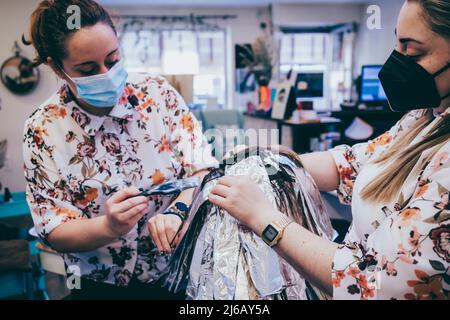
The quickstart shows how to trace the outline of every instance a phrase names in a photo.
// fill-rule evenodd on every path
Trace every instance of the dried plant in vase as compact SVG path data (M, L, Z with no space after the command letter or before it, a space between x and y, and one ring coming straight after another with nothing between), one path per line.
M272 71L275 64L276 54L275 46L269 31L268 32L266 23L261 23L260 27L262 31L262 34L258 36L250 46L242 46L241 50L245 51L240 53L240 58L243 64L248 67L250 71L255 77L256 81L259 86L267 86L272 78Z

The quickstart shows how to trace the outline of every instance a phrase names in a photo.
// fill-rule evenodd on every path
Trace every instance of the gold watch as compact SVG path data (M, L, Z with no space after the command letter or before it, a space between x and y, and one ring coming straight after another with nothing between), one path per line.
M273 247L279 243L279 242L282 238L284 234L285 229L294 221L288 217L284 215L282 215L284 216L271 223L266 227L262 233L262 239L271 247Z

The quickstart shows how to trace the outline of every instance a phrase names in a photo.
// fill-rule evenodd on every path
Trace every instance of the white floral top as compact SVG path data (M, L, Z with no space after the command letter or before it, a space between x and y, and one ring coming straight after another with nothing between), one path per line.
M128 186L147 188L171 179L187 177L200 170L217 166L217 161L212 157L210 148L203 135L198 122L190 112L177 92L162 78L134 74L129 80L119 104L114 107L108 116L101 117L85 114L71 98L65 85L35 112L26 122L24 134L24 156L27 185L27 197L36 229L41 239L48 244L47 237L53 229L70 220L94 218L105 214L105 202L115 191ZM146 222L150 217L163 211L174 198L166 196L155 196L149 200L149 211L128 234L103 247L91 252L63 255L66 265L79 267L82 276L97 281L126 286L134 275L140 282L150 282L158 277L158 272L164 268L168 257L158 255L156 247L150 238Z
M332 276L335 299L448 299L450 287L450 201L450 140L423 153L418 163L409 175L396 200L391 203L377 204L362 200L359 194L364 187L384 170L384 166L375 165L370 162L375 159L405 132L409 131L424 114L424 110L416 110L409 113L390 130L374 140L351 147L341 145L331 150L340 174L339 196L341 201L352 206L353 222L343 244L339 246L334 258ZM443 113L436 116L432 123L421 132L412 143L421 140L431 130L432 126L450 116L450 107ZM424 164L426 169L420 166L421 160L430 152L436 152L430 162ZM408 203L401 207L404 202Z

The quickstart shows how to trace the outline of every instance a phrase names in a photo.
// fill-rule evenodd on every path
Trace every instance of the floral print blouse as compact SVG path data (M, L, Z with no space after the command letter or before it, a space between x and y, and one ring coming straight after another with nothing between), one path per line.
M340 182L338 193L341 201L352 206L353 222L343 243L339 247L334 257L332 275L334 299L448 299L450 287L450 190L450 140L423 153L417 164L410 173L400 191L397 199L391 203L375 204L361 199L360 192L371 181L383 172L385 166L370 163L376 158L397 139L416 125L418 119L424 115L425 110L417 110L407 114L390 130L374 140L352 146L339 146L331 150L340 174ZM419 141L428 133L435 124L450 116L450 107L445 112L435 116L434 120L415 139L412 143ZM427 155L434 155L428 163L420 164Z
M27 182L27 197L36 229L41 239L49 245L47 238L51 231L65 222L76 219L87 219L105 215L105 201L115 192L128 186L148 188L168 180L190 176L201 170L217 166L217 161L212 157L210 148L197 121L187 108L179 94L162 78L136 74L130 76L122 97L108 116L100 117L85 113L71 100L67 86L63 87L36 111L26 122L24 132L24 145L25 174ZM142 282L149 282L159 277L159 273L164 267L169 257L156 254L157 250L149 235L146 223L149 218L163 211L175 199L167 196L153 196L149 201L149 211L128 234L105 246L91 252L63 254L67 267L76 266L83 277L96 281L125 286L135 277Z

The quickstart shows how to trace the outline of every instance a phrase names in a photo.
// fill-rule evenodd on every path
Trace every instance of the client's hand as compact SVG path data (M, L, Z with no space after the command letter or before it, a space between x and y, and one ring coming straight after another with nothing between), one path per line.
M214 204L222 208L242 223L250 228L258 234L276 217L280 214L270 203L263 192L256 183L246 176L226 176L219 179L217 184L212 190L209 196L209 200Z
M149 219L148 224L150 235L155 243L159 252L172 253L179 241L179 239L175 239L179 230L181 226L182 222L181 218L175 215L169 214L165 215L159 214Z

